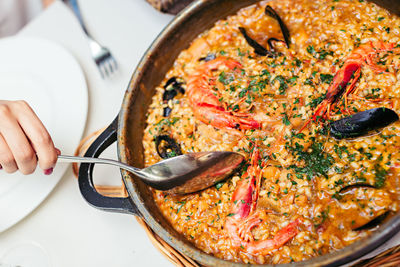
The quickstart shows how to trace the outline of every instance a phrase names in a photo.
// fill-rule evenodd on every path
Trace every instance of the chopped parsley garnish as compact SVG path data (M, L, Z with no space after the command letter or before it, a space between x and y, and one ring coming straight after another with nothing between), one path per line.
M308 106L312 107L310 108L314 108L316 107L325 99L326 95L327 94L324 94L320 96L311 100L307 105Z
M334 76L330 74L322 74L321 72L320 77L320 79L322 83L330 84L332 81Z
M233 75L228 75L223 71L222 71L219 76L218 80L225 85L227 85L233 81L234 81L234 79Z
M186 201L179 201L176 203L181 204L178 208L176 212L177 213L179 213L182 208L186 203Z
M375 186L378 188L382 188L384 186L387 174L388 174L387 170L386 170L381 166L378 164L374 166L375 178Z
M310 45L311 46L308 46L306 50L307 50L308 53L313 54L315 53L315 49L314 46Z
M288 117L286 113L285 113L282 119L283 123L287 126L291 125L290 124L289 118Z
M301 161L300 166L294 165L289 166L289 168L294 169L296 173L298 173L306 175L307 179L310 180L316 176L323 176L328 179L328 172L334 162L333 157L327 153L324 152L324 144L319 142L314 141L311 146L311 152L303 151L304 147L296 142L294 147L290 148L293 155L296 156L299 161Z
M275 77L272 81L272 83L275 83L275 81L279 81L279 94L281 95L285 94L287 87L288 89L287 81L285 77L281 75L279 75Z

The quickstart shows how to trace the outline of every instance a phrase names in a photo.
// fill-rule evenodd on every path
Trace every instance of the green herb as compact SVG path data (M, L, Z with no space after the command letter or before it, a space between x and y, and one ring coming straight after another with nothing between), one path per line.
M321 72L320 77L320 79L322 83L330 84L332 81L334 76L330 74L322 74Z
M387 170L386 170L381 166L378 164L374 166L375 178L375 186L378 188L382 188L384 186L387 174L388 174Z
M170 158L178 156L176 155L178 154L174 151L168 151L166 156L168 157L166 158Z
M329 56L333 56L334 52L332 51L322 50L318 52L319 56L318 55L318 59L321 59L322 60L326 58L326 56L331 55Z
M298 67L300 67L302 63L301 60L300 60L297 58L295 58L294 61L294 65Z
M292 83L296 82L296 81L298 77L299 76L294 76L290 77L287 81L290 83Z
M237 48L238 56L240 56L241 57L245 55L245 53L244 53L239 49L241 48Z
M247 89L245 89L241 91L240 90L239 97L242 98L247 94L247 91L248 93Z
M311 78L307 78L304 83L304 85L308 85L313 86L313 79Z
M324 223L329 216L330 208L330 206L328 206L327 210L325 210L321 212L321 216L317 216L322 219L320 221L320 222L316 224L313 225L316 227L318 227Z
M306 49L309 54L314 54L315 53L315 49L314 46L311 45L306 48L308 49Z
M288 89L287 81L285 77L281 75L276 76L272 81L272 84L276 83L275 82L275 81L279 81L279 94L281 95L285 94L287 87Z
M311 45L307 47L306 50L309 54L313 55L313 57L317 59L324 60L328 55L333 56L334 53L335 52L322 49L323 50L317 51L315 50L314 46Z
M290 125L290 122L288 117L286 113L285 113L282 119L283 123L288 126Z
M301 162L300 166L294 165L289 166L289 168L293 169L298 173L306 175L307 179L310 180L316 176L323 176L328 179L328 172L334 162L333 157L329 154L324 152L324 144L319 142L314 141L311 146L311 152L303 151L304 147L295 142L295 147L291 147L290 149L293 155Z
M314 108L316 107L325 99L326 95L326 93L318 97L311 100L307 105L308 106L312 107L310 108Z
M178 208L176 212L178 214L183 206L186 204L186 201L179 201L176 203L181 204Z
M341 179L337 180L339 181L335 181L335 186L343 185L344 183L345 182Z
M220 181L222 182L219 182L215 184L215 187L218 191L225 183L225 181Z
M218 80L225 85L227 85L233 81L234 81L234 79L233 75L228 75L223 71L222 71L219 76Z
M343 173L343 169L336 166L335 165L334 169L336 173L341 174Z

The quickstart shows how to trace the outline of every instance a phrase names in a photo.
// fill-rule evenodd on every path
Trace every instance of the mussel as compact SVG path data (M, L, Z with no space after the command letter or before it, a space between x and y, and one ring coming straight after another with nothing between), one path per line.
M277 13L271 6L267 5L265 9L265 14L269 16L270 16L278 21L279 25L285 41L287 48L289 48L290 44L290 38L289 31L287 27L284 23L280 17Z
M387 218L390 213L390 211L387 211L382 214L376 217L367 223L363 225L352 229L354 231L358 231L371 229L379 225Z
M267 49L265 48L256 41L250 37L247 33L246 29L242 27L239 27L239 29L242 34L246 40L249 45L253 48L255 53L261 56L264 56L273 57L273 53Z
M167 135L160 135L155 137L154 142L155 140L156 150L159 156L164 159L167 159L175 156L182 155L182 152L180 146L174 139Z
M374 214L370 211L368 212L370 220L366 221L363 217L352 221L352 231L359 231L371 229L381 224L387 217L390 213L387 209L378 211ZM355 196L354 194L349 194L351 190L359 188L365 188L362 190L375 190L379 188L371 184L363 183L356 183L349 185L345 186L336 193L339 197L334 197L341 201L345 200L345 198L353 200ZM361 202L364 199L359 199L361 200L357 200L358 205L361 207L367 203ZM364 201L368 201L366 198Z
M290 42L290 38L289 31L287 27L283 22L282 20L276 12L271 6L267 5L265 9L265 14L277 20L284 38L284 41L276 38L272 37L267 40L268 45L270 50L264 47L255 40L248 35L246 29L242 27L239 27L239 30L242 34L246 40L249 45L253 48L254 48L254 52L259 55L262 56L274 57L275 56L274 51L274 47L273 42L284 42L289 49Z
M185 92L181 82L177 81L176 77L173 77L168 80L164 86L165 91L164 91L162 99L164 104L167 104L169 100L171 100L180 93L184 94ZM166 106L163 111L163 115L164 117L168 117L172 111L170 107Z
M398 115L392 110L388 108L382 107L380 108L376 108L360 112L336 121L330 123L330 131L333 136L338 139L357 137L367 134L370 131L379 129L387 126L399 119Z

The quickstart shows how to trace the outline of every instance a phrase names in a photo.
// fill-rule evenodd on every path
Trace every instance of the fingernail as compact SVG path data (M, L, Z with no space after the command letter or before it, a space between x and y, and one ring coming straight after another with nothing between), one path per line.
M49 169L44 170L44 174L47 175L51 175L53 172L53 168L49 168Z
M61 151L60 150L56 148L57 155L61 155Z
M0 169L1 171L2 167L0 164Z

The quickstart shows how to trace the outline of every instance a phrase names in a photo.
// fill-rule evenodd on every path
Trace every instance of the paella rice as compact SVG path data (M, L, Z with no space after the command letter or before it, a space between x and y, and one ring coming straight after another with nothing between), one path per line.
M216 23L213 27L196 38L187 50L182 51L156 92L149 108L143 142L146 166L181 153L205 151L236 151L246 156L247 162L230 178L200 192L182 196L154 190L155 200L161 211L175 229L203 251L226 260L248 263L285 263L304 260L340 249L378 229L380 221L398 211L400 186L398 176L400 164L400 141L398 116L400 109L399 95L400 83L400 19L372 3L361 0L274 0L260 2ZM366 131L350 129L356 135L346 136L346 132L334 135L332 125L339 125L339 132L353 123ZM367 119L367 127L357 118Z

